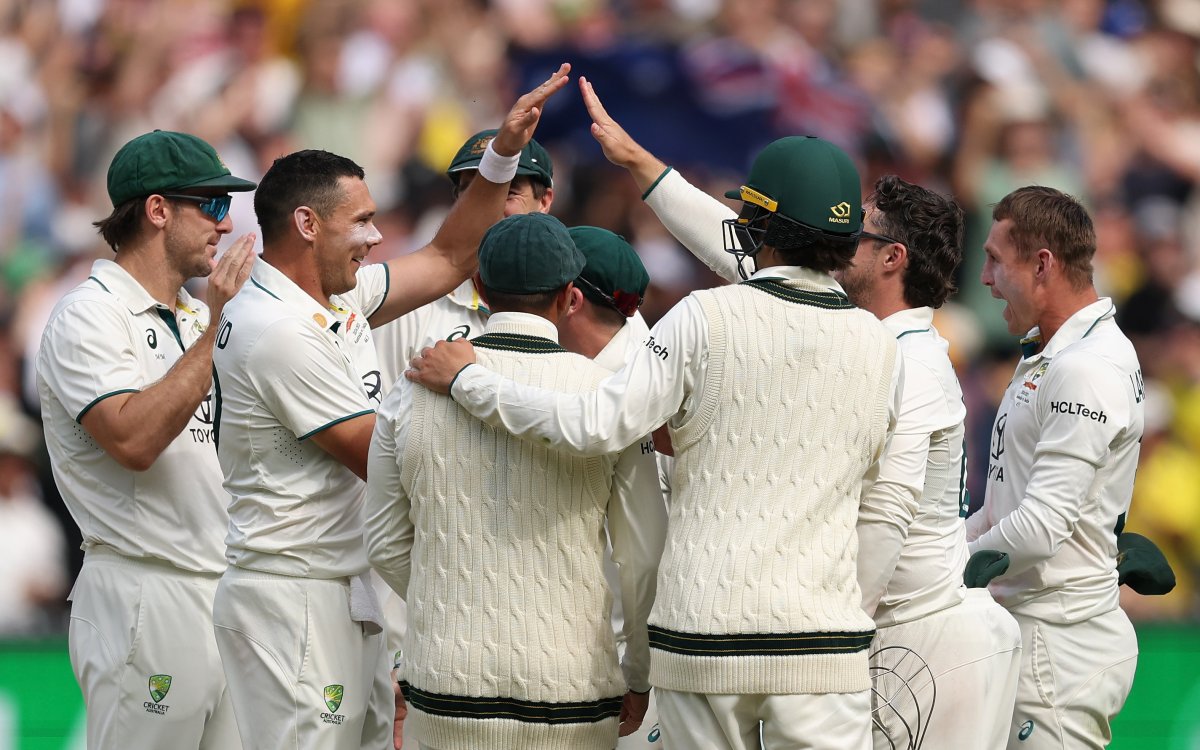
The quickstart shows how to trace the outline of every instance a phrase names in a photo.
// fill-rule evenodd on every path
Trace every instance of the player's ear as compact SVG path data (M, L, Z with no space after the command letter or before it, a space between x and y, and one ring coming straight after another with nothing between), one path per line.
M307 206L300 206L293 210L293 217L294 223L301 237L306 241L310 242L314 240L316 235L319 224L319 218L314 210Z
M581 311L583 306L583 296L581 291L572 282L564 290L566 298L564 304L563 310L566 315L572 315Z

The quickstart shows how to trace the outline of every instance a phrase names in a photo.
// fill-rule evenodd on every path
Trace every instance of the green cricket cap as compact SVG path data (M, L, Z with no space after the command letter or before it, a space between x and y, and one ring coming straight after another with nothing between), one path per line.
M446 172L452 182L457 182L456 173L467 170L477 170L487 145L499 133L495 128L479 132L466 141L456 154ZM535 140L531 139L521 152L516 174L530 176L548 187L553 187L553 164L548 152Z
M571 227L568 232L575 245L584 256L586 263L577 280L577 285L586 297L595 303L609 306L629 317L633 316L642 303L649 280L648 272L634 249L624 237L605 229L589 226Z
M754 204L816 229L839 235L851 235L860 232L862 227L861 184L859 173L848 155L833 143L811 136L792 136L777 140L767 146L755 159L746 183L739 189L728 191L725 196Z
M197 188L216 188L231 192L243 192L255 189L256 183L233 176L210 144L195 136L179 132L156 130L128 141L115 155L109 167L107 178L107 189L114 208L128 200L157 193Z
M547 214L534 213L509 216L494 225L484 234L479 250L479 273L485 287L493 291L510 294L532 294L560 289L576 279L586 263L584 256L576 247L564 225L557 219Z

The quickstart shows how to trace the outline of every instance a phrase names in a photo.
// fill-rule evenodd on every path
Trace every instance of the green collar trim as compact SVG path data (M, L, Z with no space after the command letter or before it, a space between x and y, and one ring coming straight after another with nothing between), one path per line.
M99 278L94 275L91 275L87 278L94 281L106 292L112 293L109 289Z
M766 278L762 279L751 279L741 283L760 290L788 302L828 309L854 309L855 305L851 303L846 295L834 291L818 292L790 287L774 279Z
M264 286L255 279L251 278L250 280L252 284L260 289L272 297L276 299L281 301L280 297Z
M911 334L929 332L932 328L924 328L922 329L913 329L905 331L897 335L896 338L899 339Z
M564 352L568 351L552 340L541 337L522 334L504 333L486 333L470 341L475 346L488 349L529 353L554 353Z
M159 307L157 311L160 317L172 332L182 352L187 350L183 343L177 321L173 312L167 309Z

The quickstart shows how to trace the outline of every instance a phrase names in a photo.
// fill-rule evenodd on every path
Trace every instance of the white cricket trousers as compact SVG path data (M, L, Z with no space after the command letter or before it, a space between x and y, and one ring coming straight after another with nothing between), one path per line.
M392 665L383 633L367 635L360 624L349 617L349 579L306 579L262 573L230 566L217 585L213 616L217 641L245 750L390 750L395 704L390 679Z
M871 746L871 692L780 695L718 695L662 690L655 687L663 747L667 750L753 750L761 747L767 750L869 750Z
M1021 632L1016 620L983 589L967 589L965 600L954 606L915 620L879 629L871 647L871 659L875 721L873 729L875 750L910 747L910 740L924 739L922 746L929 750L972 748L979 750L1003 750L1007 744L1018 683L1021 651Z
M167 564L126 557L101 547L87 550L82 568L69 598L72 602L69 635L70 660L85 701L87 745L90 750L219 750L240 748L235 720L212 629L212 607L218 577L186 572Z
M1111 740L1111 720L1119 713L1132 687L1138 652L1135 632L1126 614L1119 608L1076 624L1056 624L1016 615L1023 639L1020 678L1007 748L1011 750L1084 750L1106 747Z

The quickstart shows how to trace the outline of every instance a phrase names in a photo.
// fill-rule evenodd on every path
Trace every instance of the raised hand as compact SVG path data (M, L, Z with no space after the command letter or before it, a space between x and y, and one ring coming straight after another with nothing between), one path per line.
M219 260L209 260L213 267L207 281L207 302L210 313L210 319L214 324L219 318L224 305L238 292L249 276L256 256L253 251L256 236L252 232L239 238Z
M612 163L628 170L643 191L649 188L666 169L666 165L638 143L608 114L589 81L581 76L579 84L585 106L593 122L589 131L601 147L606 158Z
M518 154L531 139L541 115L542 107L547 99L565 86L569 79L567 75L571 68L570 63L563 63L552 76L536 88L520 97L506 117L492 143L492 147L500 156L512 156Z

